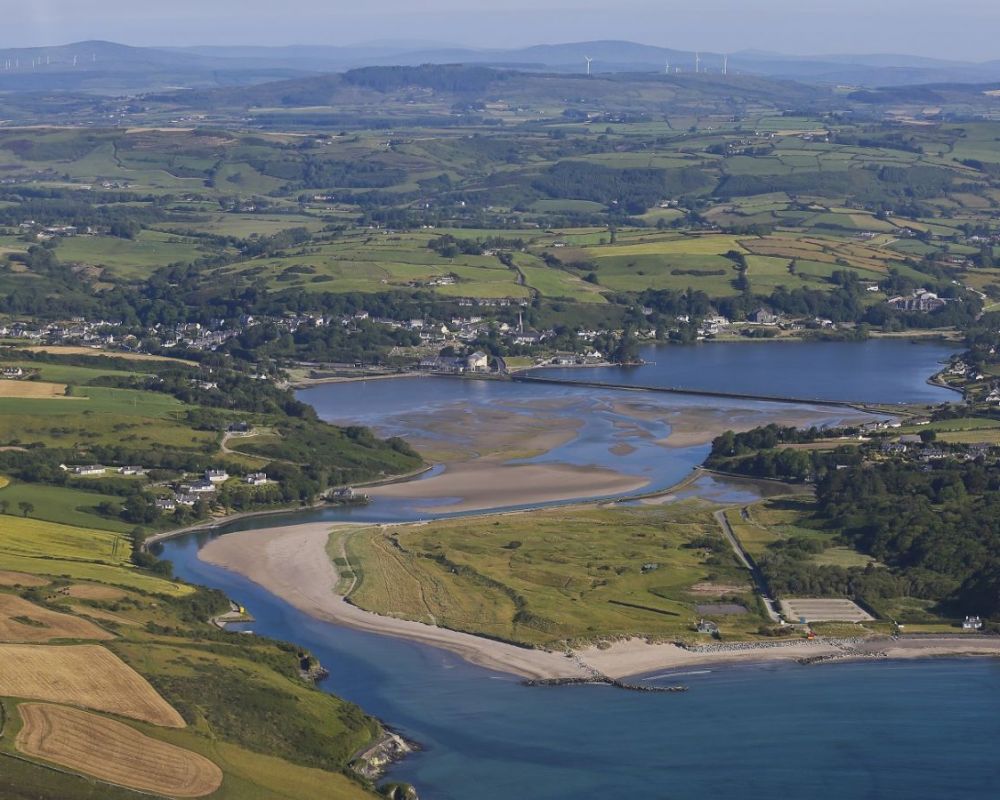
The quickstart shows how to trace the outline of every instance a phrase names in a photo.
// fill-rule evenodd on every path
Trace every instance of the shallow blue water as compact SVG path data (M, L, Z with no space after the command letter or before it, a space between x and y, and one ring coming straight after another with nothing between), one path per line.
M167 541L162 549L182 578L221 589L251 610L254 632L298 643L316 653L332 674L322 688L354 701L425 747L393 769L390 777L415 783L423 800L576 800L594 798L804 800L979 800L1000 796L1000 661L956 660L803 666L741 666L656 674L656 683L689 685L687 694L637 694L604 687L526 688L514 678L470 665L451 653L410 642L342 628L310 618L244 578L199 561L196 551L208 534ZM326 417L409 431L400 410L444 410L454 405L456 394L471 405L545 398L561 388L410 379L323 387L302 393ZM943 352L896 342L863 343L889 362L875 370L869 356L859 359L864 368L826 377L826 387L857 389L877 380L876 372L908 372L880 382L883 402L914 401ZM267 517L269 526L316 520L401 521L434 515L430 508L405 499L380 500L370 506ZM615 413L601 404L580 431L579 441L563 446L558 460L585 464L607 451ZM727 502L748 502L755 498L749 486L705 477L693 491ZM703 447L671 451L684 471L703 458ZM635 433L638 456L627 469L637 468L664 449L642 449L648 437ZM753 345L732 345L730 362L758 349ZM922 353L918 368L902 358L910 349ZM245 520L229 529L261 528L262 520ZM743 378L732 391L755 391ZM767 351L787 355L794 344ZM644 431L658 437L662 429Z
M565 378L620 384L658 386L813 399L884 403L911 402L939 403L958 399L957 393L925 382L957 348L941 343L914 343L897 339L876 339L862 342L710 342L684 346L652 346L643 348L640 354L644 360L655 363L629 368L556 368L531 371L533 376Z

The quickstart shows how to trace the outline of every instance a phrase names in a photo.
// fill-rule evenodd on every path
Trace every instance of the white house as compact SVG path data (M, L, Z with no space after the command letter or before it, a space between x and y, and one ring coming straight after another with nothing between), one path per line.
M139 476L144 475L147 471L141 466L131 465L129 466L123 466L119 468L118 472L125 476Z
M246 476L245 479L246 484L253 486L260 486L268 483L267 473L259 472L257 473L252 473Z
M223 469L219 470L207 469L204 474L205 480L213 484L222 483L229 479L227 471Z

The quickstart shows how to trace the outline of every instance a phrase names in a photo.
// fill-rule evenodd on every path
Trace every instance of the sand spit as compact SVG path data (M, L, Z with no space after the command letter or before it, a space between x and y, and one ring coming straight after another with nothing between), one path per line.
M335 591L339 576L326 550L331 528L328 522L238 532L211 540L200 552L202 560L241 574L311 616L345 626L411 640L448 650L477 665L531 679L581 678L599 674L614 679L666 670L756 662L813 662L976 655L1000 657L1000 637L948 635L890 639L747 642L688 649L669 643L652 644L637 638L613 643L607 648L591 647L567 654L525 648L422 623L378 615L353 606Z
M381 616L355 607L333 592L339 577L326 551L330 530L329 523L316 523L243 532L219 537L208 543L199 553L202 560L243 575L311 616L355 628L412 640L446 649L477 665L530 678L585 677L588 672L565 655L539 650L533 650L421 623Z

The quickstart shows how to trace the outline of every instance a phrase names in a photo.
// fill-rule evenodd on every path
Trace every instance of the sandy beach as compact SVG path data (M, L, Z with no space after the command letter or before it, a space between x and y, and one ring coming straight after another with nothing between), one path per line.
M740 663L883 658L901 659L965 655L1000 657L1000 637L975 637L956 634L895 639L879 638L856 642L818 639L811 641L740 643L727 647L690 650L669 643L651 644L639 638L616 642L606 648L591 647L575 652L571 658L562 653L528 649L427 624L378 615L353 606L335 591L340 577L326 550L331 528L326 522L240 532L211 540L200 552L202 560L242 575L312 616L341 625L412 640L448 650L477 665L527 678L544 679L592 676L596 673L615 679L658 671Z
M437 511L460 512L519 505L534 505L593 497L622 495L640 490L648 484L646 480L602 468L552 464L510 464L480 462L448 465L443 473L426 479L377 487L367 490L370 497L401 497L443 501Z

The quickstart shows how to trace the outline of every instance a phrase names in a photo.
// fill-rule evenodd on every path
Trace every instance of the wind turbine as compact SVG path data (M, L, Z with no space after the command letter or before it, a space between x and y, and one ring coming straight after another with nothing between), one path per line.
M670 66L669 59L667 59L665 63L665 74L670 74Z
M586 73L588 77L591 76L591 65L594 58L585 56L586 66Z

